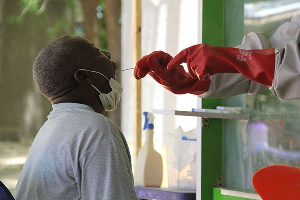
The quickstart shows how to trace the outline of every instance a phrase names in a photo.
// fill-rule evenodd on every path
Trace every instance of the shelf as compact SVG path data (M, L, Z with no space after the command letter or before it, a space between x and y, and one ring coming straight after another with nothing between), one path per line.
M160 188L140 187L135 187L135 189L138 199L142 200L143 199L148 199L167 200L171 199L174 200L196 200L196 191L192 191L176 190L165 188Z
M247 192L237 191L221 188L213 188L213 195L215 200L225 200L223 199L230 200L246 200L244 199L253 200L262 200L262 199L258 194Z
M245 114L230 114L218 113L200 112L183 111L175 110L167 110L153 109L152 112L154 114L172 115L183 116L191 116L195 117L212 118L227 119L242 120L249 120L249 115Z
M221 194L223 195L237 197L250 199L257 200L262 200L262 199L258 194L250 193L243 192L239 191L235 191L221 188L220 191L221 189Z

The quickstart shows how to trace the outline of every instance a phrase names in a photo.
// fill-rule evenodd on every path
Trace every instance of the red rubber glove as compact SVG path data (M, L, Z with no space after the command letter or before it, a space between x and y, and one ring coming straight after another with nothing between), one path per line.
M146 76L150 71L149 66L148 68L147 62L148 58L154 56L159 56L160 60L159 61L162 68L165 68L170 61L173 57L167 53L166 53L162 51L155 51L150 54L143 57L136 63L136 66L134 70L134 75L136 79L140 79Z
M265 85L271 86L274 77L275 63L275 49L245 50L235 48L225 47L216 47L210 46L206 44L199 44L187 48L183 50L172 59L166 68L171 68L184 62L186 62L188 66L188 69L193 78L198 78L200 79L218 73L241 73L249 79Z
M172 60L172 56L162 51L157 51L145 56L137 62L134 72L135 79L140 79L149 74L151 77L170 91L176 94L182 94L189 93L198 95L204 93L208 90L210 84L210 80L209 78L205 80L200 80L194 75L195 78L192 78L192 76L184 70L183 66L179 65L174 65L168 68L167 67L168 63Z

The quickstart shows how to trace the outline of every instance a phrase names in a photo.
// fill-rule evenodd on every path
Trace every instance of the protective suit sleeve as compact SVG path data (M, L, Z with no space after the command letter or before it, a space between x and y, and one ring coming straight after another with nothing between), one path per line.
M270 86L270 91L276 96L280 99L285 100L300 98L300 92L299 88L300 84L300 58L299 53L300 31L299 29L298 32L294 40L290 41L286 44L284 49L278 50L277 54L279 55L277 59L277 63L275 71L274 79L271 88Z
M272 85L269 89L274 95L280 99L285 100L300 98L300 92L299 88L300 82L300 58L299 54L300 32L300 15L295 15L290 22L286 22L279 27L276 31L271 37L269 42L272 47L277 49L278 58L277 59L277 63L275 70L274 81L273 79Z
M246 93L251 95L263 93L264 91L268 89L268 86L252 81L241 74L239 73L221 73L210 76L211 83L208 91L200 95L197 95L201 98L211 98L228 97Z
M285 45L293 40L297 40L298 31L300 28L300 15L296 15L288 22L286 22L279 26L272 36L269 38L270 47L279 49L284 48L285 48Z

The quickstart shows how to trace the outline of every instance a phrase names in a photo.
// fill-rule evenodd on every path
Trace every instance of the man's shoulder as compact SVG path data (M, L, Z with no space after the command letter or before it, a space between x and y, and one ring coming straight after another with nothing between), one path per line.
M94 112L96 113L89 113L83 114L79 117L78 121L80 121L86 124L87 126L102 129L108 129L113 132L120 132L120 130L119 128L112 120L105 116L101 114Z
M103 134L106 136L104 137L109 137L113 136L118 138L123 136L119 128L112 120L105 116L101 114L94 112L77 112L76 114L72 115L71 119L73 126L78 128L78 130L80 130L85 131L83 132L90 131L98 134Z
M73 135L72 136L74 143L86 143L84 142L99 144L104 145L102 144L112 143L110 142L122 144L124 143L124 137L118 126L111 120L105 116L91 110L72 110L68 112L64 112L56 113L52 121L50 118L48 124L45 128L48 130L48 126L55 127L60 131L64 130L64 137L69 137L69 135ZM62 135L59 132L58 135Z
M101 127L108 124L107 119L105 116L95 112L87 111L72 111L74 112L64 113L63 115L64 121L75 124L82 125L80 126L84 125L83 127L89 126L98 127L100 126Z

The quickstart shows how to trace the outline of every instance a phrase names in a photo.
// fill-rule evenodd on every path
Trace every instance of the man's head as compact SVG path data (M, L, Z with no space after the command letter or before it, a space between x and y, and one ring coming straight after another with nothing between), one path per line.
M99 72L106 76L109 79L115 75L116 64L110 60L111 56L108 52L101 51L90 42L82 37L74 36L64 36L52 42L41 51L34 62L33 71L33 75L35 82L41 93L49 99L52 103L69 102L87 103L84 101L92 101L91 98L97 100L99 95L91 86L91 84L95 85L102 93L108 93L111 89L108 80L101 76L90 72L77 70L82 68Z

